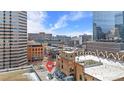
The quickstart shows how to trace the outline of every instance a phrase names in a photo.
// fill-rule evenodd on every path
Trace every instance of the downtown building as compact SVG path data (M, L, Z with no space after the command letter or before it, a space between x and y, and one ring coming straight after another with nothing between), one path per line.
M28 62L35 62L42 61L43 60L44 50L43 44L40 43L32 40L33 41L28 41L28 47L27 48L28 52L27 50L28 56Z
M122 41L123 43L124 39L124 12L122 11L97 11L93 12L93 40L96 41L113 41L111 42L116 41Z
M106 54L107 59L108 58L112 58L116 60L124 61L124 56L123 58L124 50L123 52L124 48L124 42L123 44L124 40L124 12L122 11L96 11L98 12L93 12L93 38L94 42L87 42L86 47L86 51L93 51L91 52L97 51L96 53L98 54L97 52L101 53L103 53L97 56L103 55L102 56L106 53L105 52L109 54ZM112 57L109 57L110 56Z
M124 12L118 12L115 16L115 29L116 27L115 32L115 37L119 37L120 40L124 42Z
M106 39L106 35L113 27L114 29L115 22L114 18L115 14L115 12L112 12L108 11L110 12L106 11L97 11L93 12L93 40L95 41L106 40L107 38Z
M44 32L39 32L41 33L28 33L28 40L33 40L41 43L45 41L43 40L51 40L52 38L52 34L48 34Z
M26 64L27 64L27 12L23 11L0 11L0 69L4 69L17 67L22 66Z

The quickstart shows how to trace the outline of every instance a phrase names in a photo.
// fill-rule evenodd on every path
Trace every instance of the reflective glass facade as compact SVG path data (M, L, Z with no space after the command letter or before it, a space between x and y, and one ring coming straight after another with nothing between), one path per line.
M115 27L116 27L119 34L118 36L120 40L124 42L124 12L120 12L116 14L115 17Z
M109 32L114 28L115 28L115 14L118 12L110 11L112 12L108 11L95 11L97 12L93 12L93 39L97 41L98 40L103 40L107 39L107 36L106 36L108 33Z

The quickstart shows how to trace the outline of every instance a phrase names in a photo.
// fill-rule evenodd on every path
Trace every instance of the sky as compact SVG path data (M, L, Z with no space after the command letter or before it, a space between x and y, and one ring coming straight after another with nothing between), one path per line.
M92 34L92 12L88 11L42 11L44 12L38 11L29 11L28 14L28 22L27 20L28 25L27 30L28 28L28 33L37 33L41 32L50 33L54 35L59 35L76 36L86 34Z

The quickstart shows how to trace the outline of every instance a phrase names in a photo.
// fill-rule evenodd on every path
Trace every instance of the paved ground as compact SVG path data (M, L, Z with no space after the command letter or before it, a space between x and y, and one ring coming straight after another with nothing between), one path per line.
M42 81L59 81L55 78L51 79L53 80L48 80L47 78L47 74L50 73L47 69L46 66L47 61L48 63L48 58L46 57L43 58L45 59L41 62L35 62L31 63L34 65L34 68L37 73ZM43 69L41 69L41 64L43 67ZM53 71L52 70L52 72L53 72Z

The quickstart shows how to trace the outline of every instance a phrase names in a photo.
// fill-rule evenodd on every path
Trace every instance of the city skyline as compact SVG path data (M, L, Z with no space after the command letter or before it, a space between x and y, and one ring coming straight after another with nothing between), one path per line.
M28 12L28 18L27 22L28 26L27 27L28 33L37 33L41 32L50 33L54 35L55 37L55 35L59 35L76 36L85 34L92 35L92 12L88 11L83 11L85 12L81 11L76 12L68 11L51 11L45 12L35 11L32 11Z

